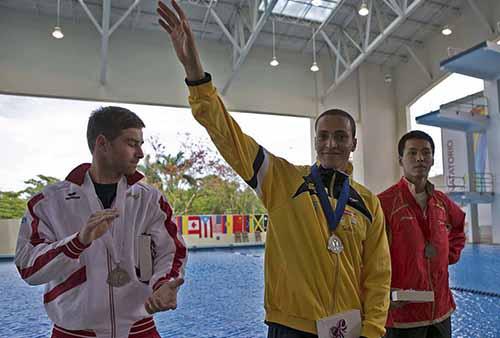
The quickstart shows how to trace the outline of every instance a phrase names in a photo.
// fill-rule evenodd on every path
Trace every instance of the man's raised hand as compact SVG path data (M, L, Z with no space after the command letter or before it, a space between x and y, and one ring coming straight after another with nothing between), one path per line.
M162 1L158 1L157 13L161 16L158 20L159 24L167 31L169 35L178 58L184 67L187 79L191 81L194 81L203 79L205 75L201 64L199 54L197 50L193 34L187 18L184 12L180 7L175 0L172 0L171 3L176 12L175 13L165 5Z

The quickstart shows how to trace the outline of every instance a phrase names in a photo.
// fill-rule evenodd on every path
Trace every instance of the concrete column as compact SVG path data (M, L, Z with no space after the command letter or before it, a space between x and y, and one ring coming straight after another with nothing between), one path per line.
M490 167L490 171L496 175L494 185L495 198L492 204L492 239L494 244L500 244L500 178L498 174L500 173L500 81L485 81L485 93L488 100L488 105L490 120L490 125L487 131L488 145L488 154Z
M475 166L474 159L475 161L474 150L474 134L470 132L466 133L467 155L468 178L469 192L476 192ZM468 217L469 221L470 231L469 236L470 234L469 242L474 243L479 243L480 241L479 224L478 205L472 202L469 206L469 213Z

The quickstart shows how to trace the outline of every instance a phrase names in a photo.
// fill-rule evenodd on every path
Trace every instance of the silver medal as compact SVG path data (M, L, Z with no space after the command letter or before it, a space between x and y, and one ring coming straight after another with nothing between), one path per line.
M115 287L121 287L129 283L130 282L130 278L127 272L118 265L108 274L107 282L110 286Z
M328 241L328 250L332 252L332 253L339 254L343 251L344 248L342 242L340 238L334 234L332 234Z

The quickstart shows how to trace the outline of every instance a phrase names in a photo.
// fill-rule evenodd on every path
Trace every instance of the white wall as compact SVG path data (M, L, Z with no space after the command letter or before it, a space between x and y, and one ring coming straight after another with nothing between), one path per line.
M184 72L176 58L167 35L160 31L119 29L110 37L108 64L108 83L104 87L99 84L100 54L100 36L88 19L84 18L78 23L61 21L65 36L61 41L50 36L54 23L53 18L30 16L22 12L2 9L0 18L0 92L41 96L48 96L175 106L187 106L187 90L184 84ZM238 79L234 81L225 100L232 111L262 112L304 116L310 115L315 112L314 82L312 73L308 70L310 58L300 55L280 55L280 66L276 68L269 67L271 50L255 48L251 52L240 72ZM221 88L231 73L232 52L228 46L205 39L199 46L206 70L212 73L217 86Z
M15 252L15 249L20 226L20 219L0 219L0 256L13 256Z
M397 162L396 111L395 90L393 84L387 84L384 80L384 73L379 65L364 64L356 71L331 94L323 102L322 108L327 109L335 107L345 110L353 115L357 122L357 128L358 148L354 154L353 162L355 167L354 178L363 183L375 193L381 192L396 182L400 174ZM321 84L323 89L328 88L333 80L328 73L324 73Z

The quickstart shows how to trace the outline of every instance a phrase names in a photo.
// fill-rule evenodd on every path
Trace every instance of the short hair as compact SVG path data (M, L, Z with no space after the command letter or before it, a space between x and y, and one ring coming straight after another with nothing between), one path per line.
M105 107L101 107L92 112L88 120L87 133L87 140L90 151L93 153L95 146L97 137L100 135L104 135L109 141L112 141L118 137L124 129L133 128L144 128L145 125L141 119L134 113L126 108L115 106L107 106Z
M350 114L343 110L339 109L331 109L326 111L325 111L319 115L316 119L315 124L315 131L317 131L317 129L318 123L321 118L325 116L339 116L348 119L349 122L351 126L351 130L353 138L356 136L356 124L354 119Z
M405 145L408 140L413 139L418 139L427 141L431 144L432 153L434 156L435 149L435 145L431 136L424 132L419 130L415 130L407 133L400 138L398 145L398 152L400 157L403 157Z

